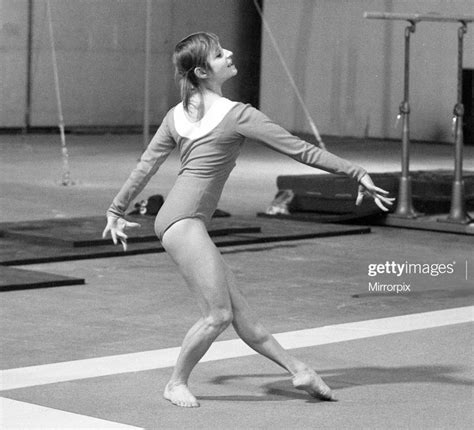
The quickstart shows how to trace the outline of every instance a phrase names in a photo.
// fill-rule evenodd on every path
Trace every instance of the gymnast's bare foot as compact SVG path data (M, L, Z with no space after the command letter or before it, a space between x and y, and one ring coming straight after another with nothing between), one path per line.
M309 393L313 397L326 401L336 401L336 400L331 390L317 373L312 369L308 369L296 373L293 377L293 386L297 389L303 390Z
M200 406L197 400L185 384L174 384L170 382L166 386L163 395L164 398L168 400L173 404L181 407L194 408Z

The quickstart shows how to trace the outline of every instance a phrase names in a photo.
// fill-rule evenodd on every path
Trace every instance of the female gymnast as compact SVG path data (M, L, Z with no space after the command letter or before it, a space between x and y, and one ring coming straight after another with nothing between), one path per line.
M188 387L189 374L217 337L231 324L244 342L259 353L272 360L290 373L294 387L322 400L335 400L331 390L314 370L288 353L260 323L237 286L233 274L209 236L206 227L215 210L225 183L234 165L242 143L247 138L258 141L305 164L333 173L345 174L359 182L358 205L365 194L371 197L382 210L393 203L385 191L376 187L364 169L295 137L269 119L262 113L249 105L232 101L222 96L222 84L237 74L231 52L222 48L216 35L200 32L188 36L176 45L173 61L183 100L168 112L145 152L107 211L107 224L103 233L104 238L110 232L113 242L121 242L125 251L127 238L124 230L140 226L124 219L125 212L130 203L141 191L173 149L177 146L180 154L181 166L176 182L169 193L155 220L155 231L164 248L178 267L197 300L202 316L185 336L176 365L164 391L164 397L175 405L183 407L198 407L199 403Z

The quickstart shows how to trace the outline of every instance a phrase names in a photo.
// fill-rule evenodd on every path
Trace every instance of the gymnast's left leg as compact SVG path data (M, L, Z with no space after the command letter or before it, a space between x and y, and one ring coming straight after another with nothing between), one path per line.
M288 371L293 377L293 384L295 388L306 391L313 397L328 401L335 400L331 390L314 370L304 363L292 356L288 351L284 349L265 327L261 324L249 306L247 301L237 286L234 275L228 265L224 262L226 269L226 275L227 283L230 295L233 317L232 324L240 338L248 345L257 352L273 361Z

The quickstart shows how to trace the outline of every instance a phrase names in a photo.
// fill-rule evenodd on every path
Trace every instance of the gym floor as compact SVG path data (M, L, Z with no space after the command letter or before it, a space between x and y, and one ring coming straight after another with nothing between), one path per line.
M199 316L194 301L169 258L163 253L30 265L22 268L85 278L86 285L3 292L0 306L2 389L2 429L24 428L267 429L304 429L325 428L348 429L473 429L473 340L472 333L474 285L473 236L375 226L368 234L220 248L249 299L264 323L294 354L314 366L333 389L339 401L325 404L294 390L285 372L273 363L242 348L233 329L228 329L194 372L189 385L201 404L200 409L180 409L160 397L183 336ZM74 186L61 187L62 167L60 141L57 135L0 135L1 220L5 222L102 215L139 157L142 137L134 135L68 135L69 163ZM225 189L219 207L235 215L253 216L266 208L275 195L277 175L320 173L256 144L247 143ZM400 142L327 139L328 149L361 165L371 172L399 171ZM411 166L413 170L453 169L453 146L417 143L412 146ZM368 276L368 266L388 262L430 264L453 264L453 273ZM178 160L174 153L141 195L166 194L177 172ZM410 291L382 293L368 290L369 282L410 285ZM474 146L466 146L464 168L474 170Z

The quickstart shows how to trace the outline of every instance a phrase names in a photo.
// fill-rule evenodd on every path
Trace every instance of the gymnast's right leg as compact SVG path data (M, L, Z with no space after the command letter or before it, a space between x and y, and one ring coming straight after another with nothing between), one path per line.
M227 286L226 271L221 259L219 252L210 238L203 222L198 219L190 218L179 221L171 226L165 233L162 240L163 246L172 259L177 265L192 292L197 298L202 316L185 336L176 365L164 392L164 397L177 406L186 407L198 407L199 403L188 387L188 380L192 370L214 341L229 325L233 320L231 302Z

